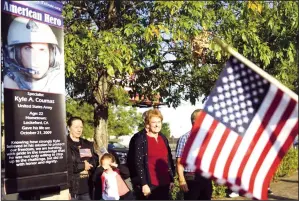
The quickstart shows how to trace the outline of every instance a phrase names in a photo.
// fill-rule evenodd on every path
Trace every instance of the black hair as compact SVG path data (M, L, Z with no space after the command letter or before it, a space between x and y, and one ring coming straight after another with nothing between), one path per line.
M72 117L71 116L67 122L67 124L70 128L71 126L73 121L78 120L79 120L83 123L81 124L84 124L84 120L83 122L82 118L75 116Z

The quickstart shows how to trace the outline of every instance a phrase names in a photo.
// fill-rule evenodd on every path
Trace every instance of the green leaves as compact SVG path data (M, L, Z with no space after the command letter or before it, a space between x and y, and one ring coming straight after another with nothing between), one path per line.
M98 76L107 73L109 85L117 85L121 87L128 85L133 88L143 88L143 94L150 95L157 91L171 104L178 105L183 97L194 103L203 95L208 95L224 64L229 55L211 40L210 47L195 47L191 40L205 30L231 45L246 57L294 90L298 87L295 77L298 73L295 47L299 44L296 40L298 33L298 2L282 1L273 3L263 2L252 2L230 1L226 2L218 1L190 1L168 2L160 1L132 2L122 1L121 5L115 8L117 18L110 18L106 15L109 2L98 2L86 1L87 8L81 6L74 2L69 2L65 8L65 53L67 85L76 89L76 94L90 101L93 99L92 90L97 86ZM128 82L128 76L135 73L135 79ZM196 53L195 49L203 50ZM116 79L121 81L115 83ZM83 12L84 9L89 11Z
M165 135L169 140L171 135L170 127L169 123L165 123L165 121L162 125L161 133Z
M133 108L121 106L117 106L109 105L108 114L108 129L109 135L114 136L128 135L132 135L142 121L141 113L137 112L136 108ZM84 138L92 138L94 133L93 122L93 110L94 110L93 106L85 102L76 101L72 99L67 99L66 106L67 115L67 119L73 116L78 116L82 118L84 122L84 126L83 133Z
M113 67L111 65L107 65L106 68L107 68L107 72L109 76L114 77L115 73Z
M85 102L82 102L76 101L72 99L67 99L66 102L66 115L68 120L71 116L77 116L82 118L84 122L83 135L86 138L92 138L94 133L93 122L93 106Z
M108 117L108 132L110 136L115 136L130 135L134 134L135 130L137 130L138 125L142 123L142 114L137 112L136 108L126 107L122 106L118 106L116 107L111 105L109 106Z

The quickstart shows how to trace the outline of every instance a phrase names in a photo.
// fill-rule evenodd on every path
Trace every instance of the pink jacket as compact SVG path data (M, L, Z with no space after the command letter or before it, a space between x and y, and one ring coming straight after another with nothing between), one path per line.
M102 198L105 200L119 200L119 197L124 195L129 192L129 189L119 174L120 173L116 170L114 170L113 173L109 173L109 175L105 170L101 176L102 184Z

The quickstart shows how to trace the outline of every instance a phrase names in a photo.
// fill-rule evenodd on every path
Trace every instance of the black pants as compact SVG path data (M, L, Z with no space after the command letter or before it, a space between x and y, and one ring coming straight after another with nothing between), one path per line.
M170 196L169 195L169 185L164 185L162 186L152 186L150 187L151 191L151 194L149 196L145 197L142 192L142 189L138 188L134 188L134 192L137 200L169 200Z
M135 198L134 194L130 191L129 192L122 196L120 196L120 200L135 200Z
M170 196L169 198L169 185L164 185L162 186L152 186L151 189L151 193L147 198L147 199L152 200L169 200Z
M72 197L71 200L91 200L90 194L88 193L85 193L81 194L75 195L75 197Z
M186 178L186 182L188 186L189 191L185 193L184 194L184 200L211 200L211 198L213 190L212 185L212 181L209 179L207 179L198 174L195 174L194 178L189 180L187 178L189 177L184 177Z
M137 201L138 200L143 200L142 194L141 190L142 191L139 185L135 185L137 184L132 183L133 193Z

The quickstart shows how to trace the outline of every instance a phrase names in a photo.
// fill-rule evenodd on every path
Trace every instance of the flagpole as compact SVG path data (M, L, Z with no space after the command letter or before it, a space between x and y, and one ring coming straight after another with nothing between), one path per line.
M249 60L242 55L236 51L230 46L227 44L223 42L217 37L214 36L214 41L219 45L220 45L223 50L225 50L235 57L243 63L245 64L253 70L265 78L270 82L276 86L287 94L296 101L298 102L298 95L288 88L282 84L281 83L266 72L257 66Z

